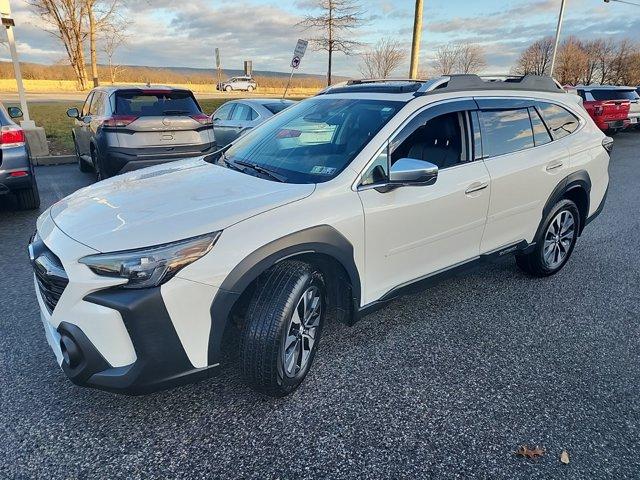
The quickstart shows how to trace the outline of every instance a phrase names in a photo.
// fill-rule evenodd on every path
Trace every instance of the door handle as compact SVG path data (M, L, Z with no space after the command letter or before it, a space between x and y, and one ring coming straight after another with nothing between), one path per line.
M546 170L548 172L550 172L562 167L563 166L563 162L561 161L554 161L556 162L552 162L547 165Z
M476 192L483 190L487 188L489 184L489 182L473 182L465 191L465 195L469 195Z

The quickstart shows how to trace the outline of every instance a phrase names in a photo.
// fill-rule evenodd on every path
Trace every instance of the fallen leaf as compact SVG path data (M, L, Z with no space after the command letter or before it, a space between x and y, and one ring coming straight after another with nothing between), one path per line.
M544 449L537 446L533 448L531 448L525 445L521 445L515 452L516 455L526 457L530 459L540 457L544 455L545 451Z
M570 461L568 452L565 450L563 450L560 457L560 461L564 464L569 464Z

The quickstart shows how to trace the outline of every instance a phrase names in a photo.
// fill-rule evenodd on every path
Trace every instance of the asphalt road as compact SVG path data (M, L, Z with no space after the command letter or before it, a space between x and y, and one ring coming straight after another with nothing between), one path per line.
M74 387L57 367L41 328L25 247L38 213L14 213L5 201L0 208L0 412L0 478L341 478L541 478L611 479L640 478L640 196L640 132L617 135L607 205L602 215L587 228L565 270L551 279L530 279L519 272L510 258L443 282L420 294L398 300L354 326L328 325L312 372L298 392L280 401L260 396L241 384L231 363L215 379L143 397L126 397ZM44 206L88 183L92 176L79 173L74 166L42 167L37 170ZM534 461L513 455L520 444L543 446L547 454ZM563 448L571 454L568 466L558 461Z

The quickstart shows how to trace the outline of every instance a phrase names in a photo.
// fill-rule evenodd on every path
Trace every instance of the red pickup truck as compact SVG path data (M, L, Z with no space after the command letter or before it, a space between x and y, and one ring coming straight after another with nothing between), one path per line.
M640 111L639 97L635 89L628 87L597 85L589 85L587 86L579 85L575 87L576 93L582 97L584 106L599 128L609 134L616 133L632 124L637 124L640 116L640 112L635 112L636 105ZM633 102L634 112L631 112L632 116L630 119L630 112Z

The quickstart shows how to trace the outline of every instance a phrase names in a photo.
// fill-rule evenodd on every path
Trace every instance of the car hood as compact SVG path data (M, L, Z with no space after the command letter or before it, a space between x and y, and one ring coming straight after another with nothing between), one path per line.
M53 205L50 210L53 221L66 235L100 252L118 251L166 243L223 229L248 218L277 207L308 197L314 190L315 184L287 184L262 179L197 159L191 159L157 166L121 175L82 189Z

